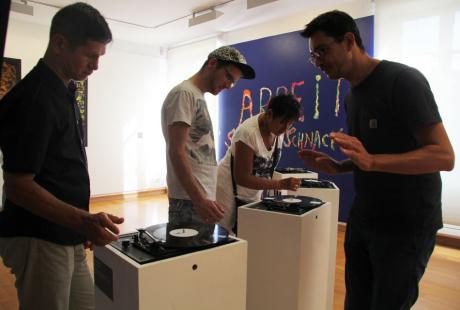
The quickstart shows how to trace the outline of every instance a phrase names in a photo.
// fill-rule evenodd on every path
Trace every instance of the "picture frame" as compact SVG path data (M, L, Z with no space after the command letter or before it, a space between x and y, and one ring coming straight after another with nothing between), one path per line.
M81 128L83 129L82 136L83 144L86 148L88 144L87 132L88 106L88 79L83 81L74 81L76 86L75 97L79 112L82 124Z
M0 101L4 96L4 95L18 83L21 79L21 59L11 58L5 57L2 63L2 67L0 83ZM87 105L88 91L88 80L82 81L74 81L77 88L75 94L77 104L82 123L82 135L83 145L87 148L87 122L88 114L87 110L88 104Z
M21 79L21 59L12 58L4 57L2 64L1 76L0 81L0 99L2 99L4 95L18 83Z

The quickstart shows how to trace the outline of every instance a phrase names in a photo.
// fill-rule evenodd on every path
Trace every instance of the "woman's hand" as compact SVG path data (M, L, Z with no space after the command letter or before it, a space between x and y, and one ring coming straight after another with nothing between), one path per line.
M297 178L292 178L293 177L289 178L281 179L279 181L279 189L285 189L294 191L298 191L297 190L301 182L301 180Z

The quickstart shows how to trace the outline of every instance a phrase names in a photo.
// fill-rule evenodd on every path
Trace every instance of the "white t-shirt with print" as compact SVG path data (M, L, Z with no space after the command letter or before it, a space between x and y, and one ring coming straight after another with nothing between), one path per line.
M193 175L202 188L207 198L215 200L217 172L217 167L215 146L212 123L203 94L195 85L188 80L185 80L170 91L163 104L161 114L162 129L166 144L167 177L168 195L170 198L183 199L191 199L180 183L181 171L175 171L169 154L169 147L170 143L167 132L168 126L177 122L183 122L190 126L189 136L186 143L186 151L190 161Z
M231 154L235 155L235 146L236 142L242 142L252 149L254 154L252 175L269 179L273 162L272 154L276 148L274 144L269 151L267 150L260 131L258 120L259 114L248 119L238 126L232 138L232 142L223 159L219 162L217 184L217 201L225 210L225 217L218 223L230 231L232 227L235 219L235 205L231 175ZM252 189L237 185L238 198L242 199L249 202L259 200L263 191ZM283 143L283 135L278 136L278 148L280 152L278 159L281 155L281 150Z

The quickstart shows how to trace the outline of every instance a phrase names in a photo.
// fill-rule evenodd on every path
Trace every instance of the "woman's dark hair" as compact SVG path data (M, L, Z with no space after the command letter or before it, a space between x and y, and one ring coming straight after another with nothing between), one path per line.
M359 30L353 18L345 12L337 10L333 10L322 14L313 19L310 23L307 24L305 29L301 34L303 37L308 38L312 37L316 32L322 32L328 36L333 37L337 42L341 42L343 40L346 33L349 32L353 33L355 38L356 43L359 48L364 51L365 49L360 35Z
M284 121L293 120L297 121L301 113L301 108L300 104L296 98L291 94L281 94L271 98L269 102L266 111L271 110L273 114L273 118L280 118Z
M108 43L112 41L112 34L106 21L99 11L86 3L78 2L64 7L56 13L52 20L50 32L50 38L56 34L62 34L69 42L73 49L74 48L84 45L89 40L95 41L103 43Z

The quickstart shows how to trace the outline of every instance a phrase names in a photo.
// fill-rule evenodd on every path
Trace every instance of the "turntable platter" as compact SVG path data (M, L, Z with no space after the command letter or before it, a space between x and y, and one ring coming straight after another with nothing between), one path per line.
M222 243L227 241L228 237L228 233L225 229L218 225L199 225L187 223L173 223L169 222L148 227L145 229L150 232L159 240L164 243L161 245L166 248L175 248L208 247L213 245Z
M288 203L301 203L302 201L301 199L293 198L289 197L291 198L286 198L282 199L283 202Z
M188 228L182 228L178 229L175 229L170 231L169 233L171 236L178 237L183 237L183 238L196 236L199 232L197 230Z

